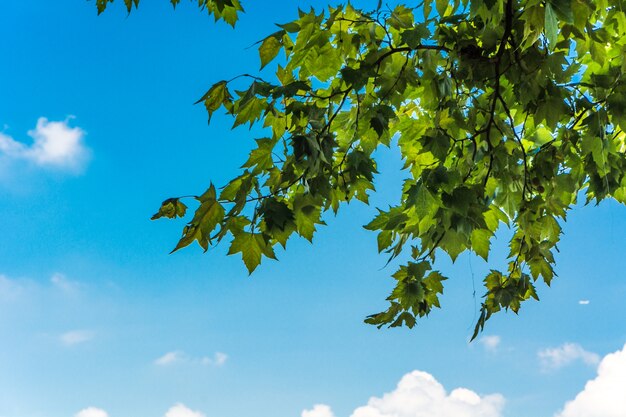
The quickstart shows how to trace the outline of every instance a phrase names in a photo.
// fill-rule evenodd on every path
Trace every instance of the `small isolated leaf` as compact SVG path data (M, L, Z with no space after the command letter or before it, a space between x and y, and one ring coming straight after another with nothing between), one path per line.
M259 54L261 62L261 69L263 68L277 56L282 46L281 38L285 31L280 31L271 35L264 39L259 48Z
M229 102L231 98L230 94L227 88L227 81L222 80L211 87L195 104L202 102L204 102L208 115L209 123L213 113L223 105Z
M186 212L187 206L178 199L176 198L171 198L164 201L163 202L158 212L152 216L151 220L155 220L163 217L172 218L179 217L183 217Z
M96 0L96 4L98 12L98 14L100 14L105 11L106 8L108 3L114 1L112 0Z
M124 0L124 2L128 12L129 12L129 14L132 9L133 4L133 0ZM137 2L139 1L137 0L136 0Z

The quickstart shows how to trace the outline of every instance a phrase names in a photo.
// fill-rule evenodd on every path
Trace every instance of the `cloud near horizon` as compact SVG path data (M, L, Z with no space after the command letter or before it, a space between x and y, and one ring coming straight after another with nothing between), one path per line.
M600 361L600 357L595 353L587 351L578 344L574 343L565 343L558 347L545 349L538 352L538 356L540 360L543 371L557 370L576 361L581 361L588 365L597 365Z
M154 364L160 366L166 366L178 363L193 363L209 366L222 367L228 359L228 355L222 352L215 352L212 357L206 356L199 358L195 358L188 355L182 351L171 351L158 358L154 362Z
M482 396L466 388L456 388L448 394L442 384L437 381L432 375L421 371L414 371L403 376L394 391L385 394L381 397L371 397L366 405L355 409L350 417L447 417L451 416L460 417L501 417L505 399L501 394L494 394ZM303 410L301 417L334 417L330 406L319 404L310 410Z
M444 387L431 374L416 370L403 376L393 391L384 394L380 397L371 397L366 405L358 407L351 413L351 417L502 417L506 399L500 394L481 395L467 388L457 388L448 393ZM621 350L607 355L600 361L596 377L586 383L584 389L572 400L567 402L559 412L555 413L553 417L626 417L626 397L623 390L626 379L626 344ZM164 417L206 417L199 411L195 411L178 402L166 412ZM302 410L301 417L336 417L329 405L317 404L311 409ZM104 410L92 406L77 413L74 417L110 417Z
M173 406L165 413L164 417L206 417L202 412L192 410L181 403L178 403ZM99 408L93 407L89 407L82 410L75 414L75 417L109 417L109 414L104 410Z
M606 355L599 364L596 378L588 381L585 385L584 389L572 400L566 403L562 411L554 416L557 417L626 417L626 344L622 349L616 352Z
M75 416L76 417L108 417L108 413L105 411L101 409L94 407L88 407L78 412Z
M205 415L198 411L194 411L184 405L185 404L178 403L169 409L166 413L164 417L205 417Z
M76 293L80 289L81 285L77 282L70 280L62 273L57 272L52 275L50 279L50 283L55 287L67 293Z
M91 331L87 330L75 330L69 331L64 333L59 336L59 339L63 345L70 347L76 345L87 342L91 340L95 337L95 333Z
M39 117L35 128L27 132L33 140L32 144L25 144L4 133L0 132L0 156L13 161L26 161L38 167L58 170L76 174L82 173L91 156L91 151L84 143L85 132L78 127L70 127L67 119L63 121L50 121L43 117Z

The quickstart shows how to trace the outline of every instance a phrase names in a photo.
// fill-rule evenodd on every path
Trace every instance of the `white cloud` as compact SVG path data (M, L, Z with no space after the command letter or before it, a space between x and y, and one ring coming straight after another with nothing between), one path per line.
M204 357L201 359L201 363L205 365L212 365L218 367L224 365L228 358L228 355L224 353L220 352L216 352L211 359L211 357Z
M108 417L108 413L105 411L101 409L93 407L89 407L78 412L75 416L76 417Z
M184 405L179 403L170 408L166 413L164 417L204 417L206 416L198 411L194 411L190 409Z
M322 404L319 404L314 406L312 410L305 410L301 413L301 417L335 417L330 407Z
M602 360L598 368L598 374L596 378L587 382L584 389L573 400L566 403L564 409L555 417L626 417L626 344L621 350L606 356Z
M322 404L315 404L311 410L303 410L301 416L302 417L335 417L335 416L329 406Z
M425 372L415 371L403 376L394 391L385 394L381 397L372 397L365 406L357 407L350 417L495 417L501 417L501 412L504 405L504 396L497 394L482 396L466 388L457 388L448 394L443 386L431 375ZM332 411L328 406L318 405L311 410L306 410L302 413L302 417L333 417Z
M588 300L579 300L578 304L579 303L581 305L586 305L590 304L590 301Z
M480 343L487 351L494 352L496 351L501 342L501 337L496 335L491 335L489 336L484 336L479 339L478 343Z
M69 280L64 274L59 273L55 273L50 277L50 282L56 287L65 292L72 293L77 292L80 286L77 282Z
M91 151L85 146L84 141L85 132L77 127L69 127L68 120L62 121L49 121L41 116L37 122L35 129L28 131L28 135L34 140L30 145L17 141L10 136L0 132L0 154L11 160L22 160L27 161L39 167L52 168L79 174L84 168L90 157Z
M87 342L93 339L95 335L93 332L85 330L76 330L70 331L62 334L59 338L62 343L67 346L72 346L83 343Z
M154 362L155 365L164 366L171 365L177 363L193 363L202 365L219 367L225 364L228 358L227 354L221 352L217 352L211 357L207 356L200 358L195 358L188 355L182 351L171 351L158 358Z
M575 361L580 360L588 365L595 365L600 361L600 357L595 353L587 351L578 344L572 343L567 343L555 348L548 348L538 352L538 356L541 362L542 367L545 371L558 369L570 364Z
M165 366L168 365L185 360L186 358L183 352L177 351L173 351L165 354L154 361L154 364L161 366Z

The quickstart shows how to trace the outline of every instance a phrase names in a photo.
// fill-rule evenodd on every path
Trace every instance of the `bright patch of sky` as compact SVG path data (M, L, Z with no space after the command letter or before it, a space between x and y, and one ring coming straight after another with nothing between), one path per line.
M626 343L626 284L622 262L626 231L626 208L610 202L577 208L568 217L557 260L557 277L550 288L538 284L541 302L526 302L519 315L501 314L489 321L485 334L468 345L481 294L480 284L490 265L463 254L454 265L441 255L442 269L448 276L442 307L414 329L379 330L361 323L365 316L383 309L396 263L383 268L387 258L376 255L376 238L362 227L379 208L396 201L403 174L396 149L380 152L378 191L369 207L352 203L320 230L312 245L294 238L278 262L265 262L250 279L240 259L226 256L226 246L206 253L194 247L168 256L185 222L148 220L165 197L201 193L211 181L219 187L237 173L260 130L230 130L233 121L217 113L208 127L203 107L191 105L212 83L244 72L255 73L260 65L254 48L247 47L298 14L293 1L250 2L235 31L182 2L173 13L168 1L145 1L128 17L121 2L97 18L94 1L37 1L28 7L18 2L0 2L0 50L6 65L0 66L0 223L0 407L1 417L199 417L203 416L402 417L440 416L565 417L626 417L624 400ZM491 261L497 267L505 265L507 230L495 241ZM260 74L271 79L271 65Z

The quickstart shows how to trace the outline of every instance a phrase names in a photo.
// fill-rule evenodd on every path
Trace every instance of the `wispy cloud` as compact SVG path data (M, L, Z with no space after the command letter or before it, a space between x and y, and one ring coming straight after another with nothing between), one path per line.
M626 395L624 395L624 391L626 384L626 345L619 351L605 356L599 364L597 377L587 382L583 390L572 400L566 403L562 411L555 416L558 417L626 417Z
M74 293L78 291L80 287L80 285L78 282L69 280L64 274L56 272L52 275L50 279L52 285L67 293Z
M59 339L63 345L68 346L72 346L87 342L91 340L95 337L95 333L91 331L85 330L72 330L74 331L69 331L60 335Z
M448 393L442 385L431 375L425 372L414 371L402 377L395 390L385 394L381 397L371 397L366 405L355 409L350 417L415 417L419 416L440 417L460 416L467 417L501 417L504 404L503 395L497 394L482 396L466 388L458 388ZM301 417L333 417L332 410L327 405L319 404L310 410L303 410Z
M198 411L193 410L181 403L177 403L169 409L167 411L163 417L205 417L205 414ZM99 408L93 407L89 407L82 410L75 414L75 417L109 417L108 413L104 410Z
M108 417L108 413L105 411L101 409L93 407L89 407L79 411L76 415L75 413L75 417Z
M581 305L586 305L590 304L590 301L588 300L579 300L578 304Z
M18 278L8 276L0 273L0 300L7 302L15 302L32 301L38 298L44 297L48 299L52 289L60 290L61 294L58 294L64 297L69 296L79 295L83 285L76 281L71 280L61 273L56 273L51 276L49 281L50 285L45 285L45 283L40 281L22 277Z
M310 410L305 410L301 413L301 417L335 417L330 407L326 405L322 404L317 404Z
M496 335L487 335L489 336L484 336L479 339L478 343L480 343L484 348L486 350L490 352L496 352L501 342L501 337Z
M200 364L206 366L211 366L220 367L224 365L228 358L227 354L220 352L216 352L212 357L208 356L197 358L188 355L182 351L171 351L158 358L154 362L154 364L160 366L167 366L179 363L191 363Z
M209 365L218 367L223 366L226 362L228 358L228 355L224 353L220 352L216 352L213 356L214 357L205 357L201 358L201 363L205 365Z
M164 417L205 417L205 415L198 411L194 411L190 409L183 404L179 403L170 408L166 413Z
M555 370L568 365L576 361L581 361L588 365L595 365L600 361L600 357L595 353L587 351L578 344L574 343L567 343L555 348L548 348L538 352L538 356L540 360L543 371Z
M0 154L9 160L26 161L38 167L55 169L77 174L82 172L90 158L91 152L84 142L85 133L81 128L69 126L69 120L61 121L50 121L42 116L37 122L35 129L29 130L28 134L33 140L31 144L25 144L4 133L0 133Z
M173 351L165 354L154 361L154 364L161 366L171 365L177 362L182 362L186 357L183 352L179 351Z

